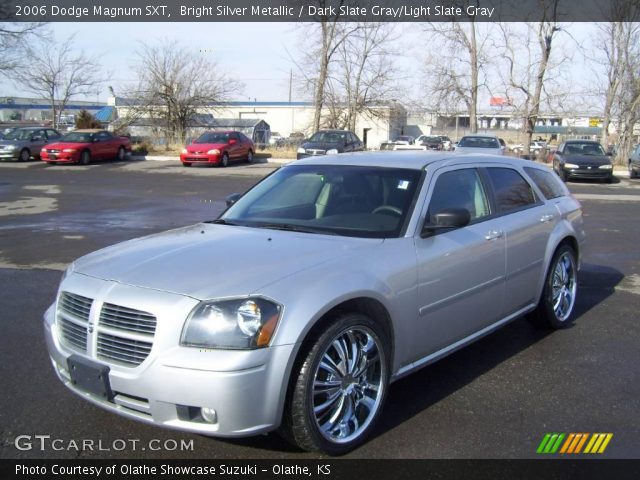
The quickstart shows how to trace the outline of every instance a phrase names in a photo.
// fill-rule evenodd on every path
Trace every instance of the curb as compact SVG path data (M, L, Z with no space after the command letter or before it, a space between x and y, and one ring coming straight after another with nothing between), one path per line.
M130 159L138 161L160 161L167 162L172 161L179 162L180 158L177 156L170 156L148 155L130 155ZM295 160L293 159L269 158L265 160L267 162L259 161L253 163L257 165L265 163L283 165L291 162Z

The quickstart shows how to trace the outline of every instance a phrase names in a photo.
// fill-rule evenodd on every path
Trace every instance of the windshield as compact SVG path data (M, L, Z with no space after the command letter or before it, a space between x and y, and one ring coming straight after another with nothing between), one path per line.
M197 139L196 139L194 143L199 144L224 144L228 143L229 137L229 133L211 132L207 132L202 135Z
M310 142L321 143L337 144L346 143L346 133L342 132L319 131L314 134L309 140Z
M312 233L320 233L373 238L385 238L398 237L410 212L421 174L419 170L391 168L332 165L299 165L285 167L260 182L224 213L221 218L224 222L252 227L296 230Z
M497 139L489 137L484 137L466 136L461 139L458 145L459 147L478 148L487 148L498 149L500 146Z
M605 153L601 145L597 143L571 143L566 145L565 153L569 154L588 155L600 155L604 157Z
M428 137L423 137L422 141L424 142L437 143L441 143L442 141L443 140L439 137L435 136L426 136Z
M19 130L14 130L9 133L5 135L4 140L29 140L32 136L36 135L36 130L30 130L17 129Z
M91 143L93 140L95 134L83 132L70 132L62 137L60 140L61 142L76 143Z

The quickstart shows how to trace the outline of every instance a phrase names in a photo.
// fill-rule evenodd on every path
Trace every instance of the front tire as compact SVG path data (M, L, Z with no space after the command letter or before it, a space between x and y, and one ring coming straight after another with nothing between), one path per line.
M222 168L226 168L228 166L229 162L229 156L227 152L223 153L220 165Z
M567 328L571 323L574 310L578 284L577 275L577 265L576 254L572 247L566 244L558 248L554 255L549 267L542 294L538 306L531 315L539 325L556 329Z
M635 171L632 166L632 164L630 161L628 164L629 178L632 179L636 178L637 176L636 172Z
M30 158L30 154L29 150L25 148L21 151L19 156L18 161L23 162L27 162Z
M355 448L362 443L373 428L382 409L386 396L389 379L388 342L382 327L364 314L348 313L337 317L319 336L304 355L294 371L290 396L287 403L283 421L285 436L304 450L325 452L330 455L341 455Z
M91 155L89 151L87 150L86 150L82 152L81 155L79 163L82 165L89 165L91 161Z

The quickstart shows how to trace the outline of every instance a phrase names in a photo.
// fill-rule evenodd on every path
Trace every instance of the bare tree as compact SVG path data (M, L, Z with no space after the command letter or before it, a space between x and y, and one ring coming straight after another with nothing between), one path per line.
M167 42L156 45L142 44L137 54L137 64L134 68L139 78L139 84L132 94L138 100L131 107L130 116L144 116L160 120L164 126L166 138L171 142L184 143L190 122L205 108L209 108L216 102L227 100L231 94L242 88L238 82L222 74L216 62L189 50L174 42Z
M623 55L623 79L619 93L614 108L618 113L618 121L619 147L616 160L620 163L624 163L628 158L634 142L634 129L640 122L640 30L636 27L631 34L628 48Z
M60 122L60 118L71 98L81 95L87 95L96 92L96 86L100 83L99 74L99 64L85 56L83 52L73 52L73 35L60 43L56 43L55 40L46 38L27 48L29 62L27 66L15 70L12 77L23 89L48 100L52 110L52 121L55 129Z
M553 88L561 84L555 76L562 75L559 66L568 61L569 57L565 56L556 59L552 59L553 43L558 33L565 30L555 19L555 0L550 3L541 0L541 18L539 22L519 24L500 24L501 37L496 46L498 52L503 59L502 66L498 69L504 88L511 92L510 99L513 103L516 115L522 119L525 136L525 151L527 153L543 103L555 109L560 108L561 102L570 87L570 82L565 83L566 89Z
M343 94L334 98L345 111L345 128L355 131L357 116L365 111L374 116L380 112L370 107L387 102L398 93L397 84L394 78L396 71L393 62L394 53L390 49L390 44L394 39L394 29L392 24L376 22L358 24L352 34L343 41L338 51L338 58L336 72L331 76L330 81Z
M0 74L8 77L14 71L23 63L26 56L27 48L28 44L44 38L47 35L46 24L42 23L0 23Z
M468 22L457 21L427 24L426 31L431 54L426 60L426 67L428 95L438 111L455 111L466 110L469 116L471 133L477 132L478 126L477 120L478 102L480 88L486 86L486 77L484 69L489 63L487 48L491 34L492 24L478 24L472 16ZM466 4L476 4L479 2L462 2ZM437 51L432 47L437 45Z

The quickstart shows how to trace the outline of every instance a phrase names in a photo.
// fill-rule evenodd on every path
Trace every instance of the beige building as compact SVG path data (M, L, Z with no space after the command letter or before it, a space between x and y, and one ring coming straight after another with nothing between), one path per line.
M302 132L306 137L314 133L311 127L314 114L314 108L312 104L307 102L252 102L227 102L213 105L199 110L203 115L210 114L215 118L232 119L230 118L264 120L270 127L272 133L276 132L282 136L287 137L293 133ZM407 118L406 110L400 104L372 106L367 111L357 117L355 133L366 143L368 149L377 149L382 142L395 138L403 133ZM112 97L108 101L109 105L116 107L119 119L126 117L131 104L131 100Z

